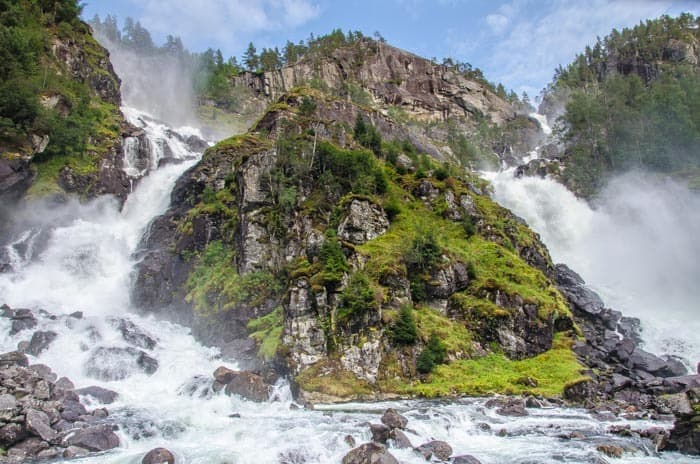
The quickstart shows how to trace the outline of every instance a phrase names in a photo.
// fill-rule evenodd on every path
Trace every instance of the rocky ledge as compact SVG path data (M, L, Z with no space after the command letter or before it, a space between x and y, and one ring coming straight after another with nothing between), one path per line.
M27 356L23 353L15 351L0 355L0 448L6 451L0 457L0 463L15 463L72 458L105 451L119 446L120 442L106 408L99 408L89 411L80 401L80 395L89 395L108 400L114 398L116 393L95 387L75 391L72 381L64 377L60 378L47 366L40 364L30 365Z

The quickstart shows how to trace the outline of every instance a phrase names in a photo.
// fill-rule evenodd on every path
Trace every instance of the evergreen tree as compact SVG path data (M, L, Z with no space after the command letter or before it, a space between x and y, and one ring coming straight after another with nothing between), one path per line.
M243 62L247 70L252 71L257 71L259 67L259 56L257 55L257 51L253 43L251 41L244 55Z

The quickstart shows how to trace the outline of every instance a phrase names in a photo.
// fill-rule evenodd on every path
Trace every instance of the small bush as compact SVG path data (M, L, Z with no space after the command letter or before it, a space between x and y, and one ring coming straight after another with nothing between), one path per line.
M440 260L442 252L433 231L427 231L414 238L409 248L404 255L404 260L409 270L426 271Z
M473 236L476 232L476 227L473 220L471 216L467 215L463 220L463 227L467 238L469 238Z
M377 308L377 303L375 297L374 291L371 286L368 278L363 272L357 272L352 277L346 289L342 292L340 304L338 310L338 320L347 320L353 317L357 317Z
M435 169L433 173L434 177L438 180L443 181L449 177L449 171L444 167L440 167L436 169Z
M347 262L341 246L336 237L327 237L320 249L319 258L322 265L322 276L324 284L331 290L337 288L341 281L343 276L348 270Z
M400 202L393 198L386 202L383 206L383 208L387 215L390 221L393 221L401 212L401 207Z
M419 373L424 374L430 373L436 365L445 363L447 354L446 348L444 344L437 335L438 334L432 333L426 346L421 352L417 358L416 363L416 368Z
M418 336L416 324L411 306L405 305L401 307L398 318L390 328L391 339L394 345L403 346L413 345L417 340Z

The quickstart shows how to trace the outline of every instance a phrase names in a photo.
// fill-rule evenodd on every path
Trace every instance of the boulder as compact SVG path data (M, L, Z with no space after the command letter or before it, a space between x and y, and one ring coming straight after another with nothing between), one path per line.
M38 324L37 320L30 309L16 309L12 311L11 320L12 318L12 324L10 332L10 335L15 335L21 331L31 329L37 326Z
M408 423L408 419L403 416L393 409L389 407L384 413L381 418L381 422L391 429L405 429Z
M90 451L84 448L76 446L68 446L63 453L63 457L66 459L71 459L88 455Z
M0 447L7 449L9 447L23 440L29 436L23 424L14 423L10 423L0 428Z
M216 382L226 385L240 372L229 369L223 366L216 369L213 375Z
M345 455L342 461L342 464L399 464L395 457L389 453L385 446L374 443L367 443L353 449Z
M131 321L127 319L123 319L112 320L113 324L115 324L117 329L121 334L124 340L130 344L139 348L151 350L155 347L157 343L155 339Z
M117 392L102 387L96 386L90 386L75 390L75 393L81 396L89 396L97 400L103 404L110 404L114 402L119 396Z
M392 440L394 448L403 449L412 449L413 446L409 439L404 432L398 429L393 429L390 433L390 439Z
M33 334L28 346L25 351L27 353L33 356L37 357L50 346L51 343L55 340L58 335L56 332L50 331L38 331Z
M372 441L376 443L386 444L390 437L391 429L383 424L370 424L370 430L372 434Z
M119 439L112 429L109 425L102 424L93 426L78 430L69 434L63 438L62 444L64 447L75 446L95 452L108 450L119 446Z
M441 461L448 461L453 451L450 445L444 441L434 440L421 445L415 449L418 453L422 454L426 460L430 460L433 456Z
M350 204L347 216L341 222L338 229L338 237L351 243L359 245L385 234L389 227L389 221L386 214L383 209L379 206L366 200L353 199Z
M462 456L457 456L452 459L451 463L454 464L481 464L481 461L480 461L476 458L470 455L460 455Z
M24 353L17 351L5 353L0 355L0 369L5 369L13 366L28 367L29 363L27 356Z
M33 409L28 409L25 414L25 426L27 431L32 434L39 437L44 441L51 442L57 438L58 434L50 427L50 420L47 414L42 411L40 411Z
M99 347L93 351L86 364L86 371L89 376L102 380L108 381L121 380L133 374L141 372L141 373L152 374L158 369L158 361L143 351L130 347L126 348L112 347Z
M147 453L142 460L140 464L175 464L175 458L173 454L168 450L164 448L155 448Z
M692 410L690 413L676 413L676 418L667 443L667 448L671 450L676 450L686 454L700 456L700 416L700 388L693 388L686 393L687 398Z
M264 380L262 376L249 372L238 372L226 385L225 390L226 396L237 395L249 400L259 402L267 401L272 387Z

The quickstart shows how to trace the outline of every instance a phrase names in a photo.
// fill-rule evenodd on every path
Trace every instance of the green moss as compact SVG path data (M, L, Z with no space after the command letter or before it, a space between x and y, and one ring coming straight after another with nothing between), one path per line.
M429 397L460 395L485 395L498 393L513 394L533 394L554 397L562 395L566 385L571 382L586 379L580 374L584 367L580 365L571 349L571 340L558 334L551 350L536 357L518 361L510 360L501 354L492 354L482 358L456 361L437 367L425 383L406 384L403 388L403 393L414 394ZM525 376L536 380L537 386L532 388L521 381Z
M414 313L419 335L421 339L427 342L432 334L438 335L444 344L449 354L458 357L464 357L468 356L473 352L472 339L472 335L466 327L461 322L450 319L442 315L438 311L425 307L417 307Z
M341 398L360 398L363 396L369 396L373 391L369 383L362 379L357 378L354 374L344 369L332 360L322 360L300 373L295 380L302 390L309 392L314 392Z
M251 320L247 325L248 330L252 333L249 335L259 343L258 355L265 360L269 360L275 357L280 347L282 334L284 328L283 309L279 307L267 315Z
M65 167L69 168L76 174L80 176L88 176L96 174L99 170L97 162L99 160L86 154L81 156L54 156L42 162L38 162L33 164L37 174L34 182L29 189L26 194L28 198L39 198L53 194L60 193L63 191L58 184L59 175L61 170Z

